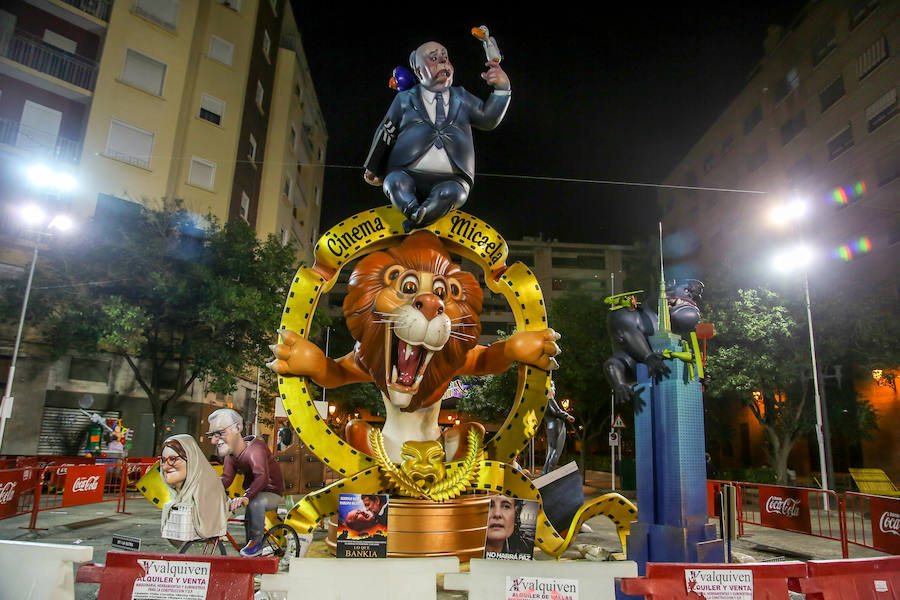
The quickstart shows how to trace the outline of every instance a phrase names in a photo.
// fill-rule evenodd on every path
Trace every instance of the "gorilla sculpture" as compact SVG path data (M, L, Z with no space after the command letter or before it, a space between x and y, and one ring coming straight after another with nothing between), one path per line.
M658 316L651 307L639 302L635 294L640 292L630 292L607 298L606 302L612 305L607 318L608 329L614 353L604 364L604 373L614 392L616 402L621 404L631 399L636 378L636 363L645 363L651 377L659 377L671 373L662 354L652 350L648 339L659 330ZM672 332L688 337L699 321L700 314L697 304L702 295L704 284L698 280L688 279L681 282L674 282L666 290Z

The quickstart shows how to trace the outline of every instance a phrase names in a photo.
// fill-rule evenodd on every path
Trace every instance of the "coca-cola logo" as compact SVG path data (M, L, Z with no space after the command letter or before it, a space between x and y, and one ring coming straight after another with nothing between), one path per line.
M72 492L84 492L97 490L101 476L95 475L91 476L85 477L78 477L74 482L72 486Z
M783 498L776 496L770 496L766 503L766 512L772 514L778 514L790 517L798 517L800 513L800 500L791 498Z
M58 475L63 475L67 474L68 468L66 467L73 466L77 466L73 463L62 463L57 470Z
M22 479L25 480L30 480L32 477L32 471L31 469L27 469L23 471Z
M882 532L900 536L900 514L886 511L887 512L882 513L879 523L879 527Z
M0 505L9 503L13 498L17 484L17 482L11 481L0 487Z

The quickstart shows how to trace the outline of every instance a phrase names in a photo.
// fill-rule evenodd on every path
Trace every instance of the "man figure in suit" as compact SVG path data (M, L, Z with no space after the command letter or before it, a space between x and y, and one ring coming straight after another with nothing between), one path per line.
M490 131L502 121L510 100L510 81L498 62L489 61L482 77L494 90L486 101L482 101L461 87L452 87L453 69L444 46L432 41L421 45L410 57L410 65L420 83L409 90L398 93L377 131L365 165L364 181L372 185L381 185L394 206L407 217L404 227L407 231L433 223L451 210L457 209L465 203L474 177L474 149L471 127Z

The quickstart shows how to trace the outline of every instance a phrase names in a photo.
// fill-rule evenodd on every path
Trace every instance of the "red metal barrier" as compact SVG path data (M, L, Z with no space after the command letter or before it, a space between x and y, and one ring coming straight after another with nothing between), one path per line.
M846 531L845 544L853 544L893 554L900 554L900 499L881 496L848 492L844 494L843 515Z
M718 502L719 494L723 485L729 484L737 486L737 482L721 480L717 480L707 479L707 486L708 514L709 518L715 518L720 516L720 508Z
M31 509L31 517L28 529L36 529L37 516L40 511L61 508L67 506L119 500L121 496L121 486L123 482L121 463L98 465L74 465L68 464L43 467L34 490L34 500Z
M101 584L97 600L131 600L136 580L145 577L155 577L160 580L171 578L170 582L160 581L160 585L171 584L175 589L186 584L177 579L183 576L175 563L196 563L191 579L190 585L195 585L195 580L204 576L203 565L209 566L205 574L209 578L206 597L221 600L252 600L254 594L253 581L254 574L269 574L278 572L278 557L254 558L219 556L199 556L138 553L109 551L104 565L90 564L79 566L75 581Z
M744 535L743 524L751 524L805 534L840 541L844 541L843 522L838 495L834 492L816 489L749 483L738 483L738 507L739 535ZM828 498L829 510L824 509Z
M125 461L125 476L123 484L120 488L120 497L117 512L125 512L127 499L132 498L143 498L136 485L140 479L152 466L156 464L158 459L154 457L149 458L145 457L138 458L127 458Z
M801 562L780 562L782 563L725 564L648 563L645 577L621 579L621 592L632 595L644 595L647 600L667 600L694 599L707 596L703 592L715 592L715 597L746 597L746 592L752 590L752 599L757 600L785 600L788 596L788 580L806 577L806 564Z
M811 561L807 563L807 578L798 580L797 587L792 589L806 594L807 600L839 600L900 599L900 557L893 556L868 559L858 559L823 561Z
M33 468L14 468L0 470L0 519L12 517L28 513L32 508L35 488L38 481L38 471Z

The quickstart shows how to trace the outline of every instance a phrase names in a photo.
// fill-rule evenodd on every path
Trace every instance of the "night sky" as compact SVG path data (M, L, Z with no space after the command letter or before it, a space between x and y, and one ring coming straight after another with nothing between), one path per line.
M479 78L485 61L481 43L469 34L471 27L486 24L501 48L514 95L504 122L493 132L475 132L476 182L463 209L493 224L507 240L538 234L565 242L628 243L651 234L658 217L655 189L528 179L534 177L659 183L745 85L747 75L762 56L762 45L768 24L790 25L803 3L795 0L734 3L686 2L651 8L649 3L597 3L588 11L548 8L546 13L521 10L515 13L475 5L469 10L453 10L454 3L445 3L444 15L422 16L427 5L400 15L373 12L366 16L338 2L299 3L295 0L295 12L329 135L321 231L359 210L389 203L381 190L364 184L361 170L374 132L396 93L386 86L393 67L407 64L409 52L431 38L447 46L455 71L454 83L485 99L491 89ZM603 12L609 6L616 6L617 13Z

